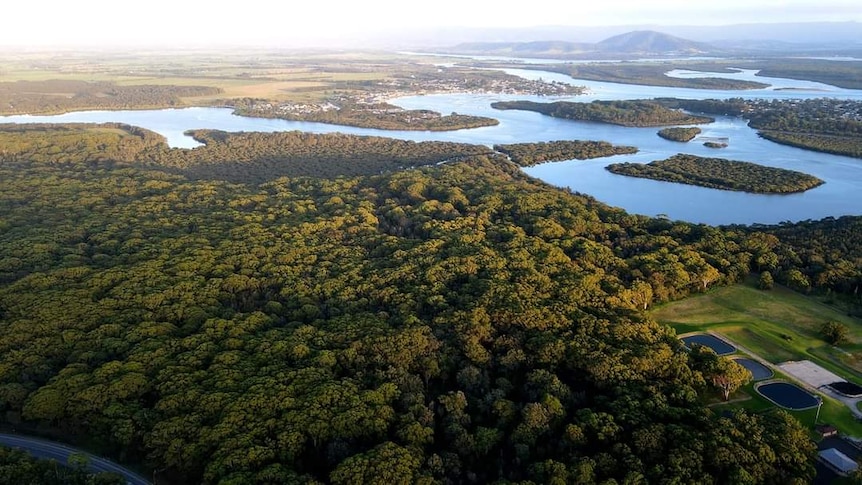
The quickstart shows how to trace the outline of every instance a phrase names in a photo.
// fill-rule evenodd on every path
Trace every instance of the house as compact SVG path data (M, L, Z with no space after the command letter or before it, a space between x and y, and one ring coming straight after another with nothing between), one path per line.
M821 438L828 438L833 437L838 435L838 430L833 426L827 424L824 424L816 426L816 431L820 434Z

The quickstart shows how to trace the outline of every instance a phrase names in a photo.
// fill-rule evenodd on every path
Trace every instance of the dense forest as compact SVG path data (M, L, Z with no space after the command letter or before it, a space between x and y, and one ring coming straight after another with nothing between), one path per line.
M661 137L668 140L680 142L687 142L693 139L703 131L699 128L695 127L672 127L661 129L657 134Z
M798 291L806 293L815 292L828 294L840 301L849 303L849 312L862 317L862 230L862 217L846 217L828 218L817 221L805 221L795 224L785 224L774 226L760 226L746 229L770 234L763 242L772 250L765 257L756 259L756 270L771 271L777 275L777 280Z
M647 164L633 163L610 164L605 168L615 174L694 185L718 189L742 191L753 193L766 193L781 194L801 192L822 185L823 181L810 175L795 171L755 164L750 162L736 161L717 158L707 158L684 154L678 154L664 160L654 161Z
M632 101L594 101L590 103L584 103L560 101L549 103L540 103L528 101L514 101L494 102L491 106L496 109L505 110L509 109L533 111L552 117L584 121L599 122L632 127L646 127L685 124L696 124L711 123L713 119L700 116L691 115L680 110L670 109L656 102L645 100L636 100Z
M716 415L701 403L709 381L670 331L641 313L649 305L740 280L754 270L775 269L788 260L777 237L751 228L723 229L630 215L589 198L535 182L502 156L476 155L455 163L362 177L281 177L240 184L219 180L194 180L154 163L97 160L88 147L57 146L67 159L60 164L21 152L0 161L0 416L19 427L57 430L68 436L83 436L120 460L145 463L174 483L475 483L531 481L535 483L810 483L815 449L801 425L786 413ZM365 139L343 138L344 149L363 150ZM296 146L317 144L321 137L307 137Z
M493 145L496 151L506 154L515 163L523 167L549 162L577 159L585 159L598 158L616 155L637 153L638 149L634 147L613 145L604 141L561 140L559 141Z
M183 104L181 98L218 95L221 91L217 88L202 86L148 85L119 85L109 82L91 82L71 80L49 80L45 81L21 81L0 83L0 114L51 114L82 110L101 109L124 109L169 108Z
M25 452L4 447L0 444L0 485L44 485L48 484L67 485L125 485L125 481L121 476L109 473L88 473L83 466L77 466L73 463L59 463L53 460L35 459Z
M191 149L169 149L161 135L140 128L119 124L86 125L82 124L48 125L40 124L0 125L0 154L8 161L32 161L66 164L78 161L109 166L116 162L155 167L195 179L213 179L237 182L259 182L283 176L310 176L369 175L456 160L467 156L493 153L486 146L449 142L417 142L378 137L337 134L314 134L295 131L270 133L230 133L214 130L196 130L188 133L206 146Z
M234 100L229 103L237 115L246 116L327 123L340 125L389 130L428 131L448 131L498 125L499 121L493 118L453 113L445 115L429 110L408 110L386 103L365 104L351 103L329 109L291 110L272 110L272 103L250 100Z
M761 137L775 142L812 150L841 155L862 158L862 102L858 101L823 98L800 100L744 100L740 98L725 100L688 100L664 98L656 101L670 108L680 108L699 113L741 116L749 120L749 126L758 130Z

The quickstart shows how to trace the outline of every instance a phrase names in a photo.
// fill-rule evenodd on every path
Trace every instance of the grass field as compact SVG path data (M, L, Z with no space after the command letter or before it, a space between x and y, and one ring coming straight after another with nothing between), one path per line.
M862 321L843 314L837 309L826 305L815 299L778 286L767 292L756 288L752 280L743 284L711 290L707 293L657 307L651 313L653 318L674 328L678 333L709 330L717 331L773 363L804 359L811 360L850 380L862 382L862 363L858 355L862 345ZM850 330L850 343L839 349L826 343L819 335L820 326L827 321L837 321L846 325Z
M751 279L744 284L715 289L703 294L656 307L650 312L653 318L674 328L678 334L697 331L714 331L774 364L792 360L810 360L853 382L862 383L862 344L862 321L842 314L838 309L826 305L815 299L778 286L769 292L755 288L755 280ZM844 404L827 397L821 409L819 423L827 422L852 435L862 437L862 425ZM742 408L758 412L776 407L753 390L753 384L749 384L731 398L741 399L735 403L715 405L713 409ZM831 320L841 322L850 329L851 342L839 349L828 344L819 337L820 325ZM816 410L792 412L805 426L813 426ZM778 371L775 378L787 378Z
M145 84L216 87L222 89L221 95L182 99L188 105L205 105L218 99L252 97L280 101L314 102L324 99L329 91L335 89L344 90L344 83L380 80L386 80L395 73L412 72L416 67L405 57L367 53L237 51L216 53L203 51L160 53L141 52L133 54L87 52L71 53L58 57L36 53L0 52L0 82L60 80L95 81L108 81L123 85L140 85Z

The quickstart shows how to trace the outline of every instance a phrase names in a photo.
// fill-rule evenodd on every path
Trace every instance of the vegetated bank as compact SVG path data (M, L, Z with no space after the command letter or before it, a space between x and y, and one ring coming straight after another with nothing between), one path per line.
M406 110L388 103L363 104L355 103L345 103L339 106L328 103L309 105L301 105L305 108L290 109L262 109L258 106L270 106L272 103L250 103L237 100L229 102L234 109L234 114L245 116L282 119L294 121L305 121L388 130L427 131L448 131L498 125L499 121L493 118L453 113L446 115L430 110Z
M373 175L460 159L465 157L493 153L487 146L449 142L416 142L382 137L341 134L313 134L296 131L268 133L251 132L231 133L215 130L195 130L187 133L206 146L189 149L169 148L162 136L148 130L121 124L110 123L97 125L79 124L52 125L38 124L16 124L0 125L0 144L4 149L3 156L8 161L28 160L34 162L66 164L76 161L97 164L126 163L141 167L155 167L195 179L221 180L242 183L258 183L284 176L294 177L307 176L327 177Z
M218 95L222 91L217 88L205 86L151 85L119 85L112 82L91 82L72 80L48 80L44 81L21 81L0 83L0 114L6 115L17 114L56 114L74 111L104 109L145 109L170 108L185 105L182 98Z
M781 59L759 60L753 62L755 68L759 68L758 76L775 77L813 81L848 89L862 89L862 62L855 61L847 62L840 60L792 58L794 59Z
M568 75L576 79L639 85L718 90L738 90L761 89L768 87L768 84L750 81L730 79L718 77L708 78L678 78L667 76L667 72L674 69L684 69L716 71L719 76L723 72L733 72L725 66L693 64L636 63L627 62L622 63L550 64L518 64L517 68L556 72ZM507 63L506 67L515 67Z
M749 120L749 126L758 130L760 136L774 142L811 150L840 155L862 158L862 101L842 100L824 98L801 100L746 100L739 98L724 100L699 100L661 99L656 101L666 106L673 108L681 108L694 112L709 114L739 116Z
M69 436L82 436L123 461L142 462L175 483L264 482L396 483L521 481L597 483L617 481L728 483L741 474L758 483L810 482L815 450L804 427L785 413L716 415L700 399L710 387L672 332L641 313L652 304L740 280L773 249L760 246L761 234L640 217L529 178L503 156L475 156L458 162L364 177L275 177L252 183L192 179L155 163L139 164L131 142L110 131L92 131L93 148L66 135L51 145L65 161L56 163L41 143L0 162L0 380L2 419L19 425L57 428ZM345 137L345 151L360 151L362 139ZM129 161L105 158L104 153L129 154ZM302 138L309 147L325 138Z
M670 127L658 131L658 136L671 141L684 142L690 141L703 131L697 127Z
M818 82L848 89L862 89L862 62L849 62L837 60L792 58L794 59L745 59L722 60L711 62L693 62L679 61L664 63L649 62L645 63L628 62L619 64L605 63L565 64L540 64L518 65L517 68L557 72L579 79L630 84L701 89L734 90L761 89L766 88L770 84L753 81L737 80L718 77L696 78L675 78L665 75L669 70L680 69L707 72L713 72L717 75L734 72L732 68L740 68L758 70L757 76L784 78ZM505 67L513 67L510 63Z
M647 164L632 163L610 164L605 169L617 174L657 180L681 183L719 189L769 194L783 194L801 192L821 185L825 182L813 176L796 171L764 166L748 162L736 161L717 158L707 158L684 154L678 154L664 160L654 161Z
M584 103L560 101L549 103L541 103L529 101L513 101L495 102L491 105L494 109L507 110L512 109L538 112L551 117L583 121L599 122L631 127L645 127L686 124L698 124L711 123L714 119L701 116L692 115L676 109L670 109L658 103L647 100L635 100L631 101L594 101L590 103Z
M526 167L549 162L577 159L585 159L598 158L616 155L637 153L637 147L613 145L605 141L560 140L558 141L494 145L494 149L509 156L512 161L522 167Z

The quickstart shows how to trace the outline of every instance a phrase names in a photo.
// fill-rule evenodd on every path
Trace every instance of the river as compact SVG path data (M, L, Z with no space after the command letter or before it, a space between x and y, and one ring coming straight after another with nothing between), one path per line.
M491 145L495 144L569 139L600 140L639 147L639 153L593 160L550 163L524 169L526 173L550 184L593 196L599 200L634 213L709 224L766 224L847 215L862 215L862 160L820 153L784 146L762 139L739 118L719 117L714 124L702 125L702 137L727 137L730 141L728 148L717 150L704 147L698 140L685 144L664 140L656 135L657 128L628 128L604 124L557 119L526 111L496 111L489 106L493 101L523 99L546 102L560 99L574 101L637 99L664 97L724 99L734 97L774 99L831 97L862 101L862 91L843 89L817 83L785 79L756 77L752 71L741 71L720 76L771 83L767 88L746 91L690 89L633 85L579 80L557 73L520 69L506 69L509 73L528 78L560 81L588 87L588 94L566 98L546 98L533 96L456 94L402 97L391 102L407 109L429 109L445 113L453 112L494 117L501 122L496 126L450 132L389 131L304 122L234 116L228 108L197 108L131 111L86 111L53 116L0 116L0 122L31 123L120 122L143 127L162 134L172 147L193 148L199 144L182 133L191 129L217 129L227 131L279 131L298 130L319 133L337 132L391 137L418 141L439 140ZM806 172L824 180L826 184L801 194L781 195L762 195L718 190L610 174L603 167L614 162L647 162L668 157L679 152L747 161ZM671 75L691 77L704 74L682 70Z

